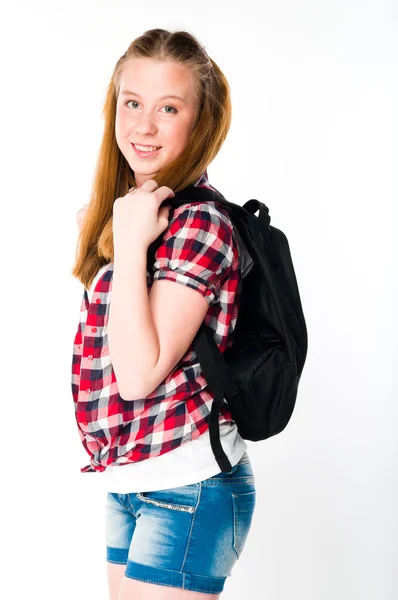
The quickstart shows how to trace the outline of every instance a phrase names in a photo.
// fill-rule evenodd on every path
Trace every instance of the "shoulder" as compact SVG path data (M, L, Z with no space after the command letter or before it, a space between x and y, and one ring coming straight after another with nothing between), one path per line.
M230 232L231 236L233 232L233 224L227 210L222 205L216 201L208 201L210 202L186 203L174 209L170 225L173 223L183 223L193 228L198 228L208 230L211 228L214 234L216 228L225 233Z

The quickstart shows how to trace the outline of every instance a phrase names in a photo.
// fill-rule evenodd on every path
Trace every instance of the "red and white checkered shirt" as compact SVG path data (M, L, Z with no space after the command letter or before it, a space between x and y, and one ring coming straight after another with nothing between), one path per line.
M209 429L208 423L213 397L209 390L192 344L176 366L154 391L145 398L127 402L119 394L108 346L107 326L112 287L113 263L109 263L95 285L90 302L84 287L78 327L74 340L72 366L72 394L80 439L90 458L90 465L81 468L81 472L104 471L108 465L123 465L167 453L185 442L192 441ZM214 333L214 338L221 352L230 347L237 318L241 293L241 280L239 266L239 253L233 225L225 209L217 202L205 202L195 205L185 204L174 209L168 228L164 233L162 245L157 250L152 274L147 273L148 292L155 279L166 279L194 288L205 297L210 306L204 321ZM219 415L219 422L234 420L225 401ZM211 189L206 170L194 185Z

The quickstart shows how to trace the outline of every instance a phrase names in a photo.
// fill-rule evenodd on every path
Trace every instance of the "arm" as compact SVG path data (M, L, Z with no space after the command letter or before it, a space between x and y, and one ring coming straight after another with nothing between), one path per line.
M146 248L142 247L129 254L115 254L112 287L112 293L108 324L108 342L111 358L119 388L120 395L126 400L130 399L132 389L136 398L145 397L144 385L146 389L148 377L156 365L159 355L159 342L149 304L146 276Z
M122 258L115 260L114 267L110 313L108 324L108 342L113 367L115 372L120 394L125 401L145 398L154 391L178 363L188 350L200 326L204 319L213 296L206 294L206 286L200 286L200 291L168 280L154 281L148 295L146 280L146 252L137 251L134 261Z
M132 251L115 253L111 303L108 325L109 349L121 396L126 400L142 399L152 393L162 382L187 352L211 304L218 301L218 286L221 278L227 276L234 257L232 247L232 224L220 218L217 212L205 205L198 205L183 211L173 218L155 257L153 281L149 295L146 282L146 246L138 247Z

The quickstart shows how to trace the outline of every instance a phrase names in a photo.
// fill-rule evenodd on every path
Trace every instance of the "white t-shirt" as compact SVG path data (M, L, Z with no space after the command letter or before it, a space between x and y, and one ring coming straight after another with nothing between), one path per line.
M86 480L88 476L95 477L96 482L104 491L118 493L131 493L160 490L197 483L220 472L219 466L214 456L210 443L209 431L206 431L193 441L186 442L174 449L159 456L150 458L137 462L123 465L107 466L104 471L92 473L81 473ZM232 466L237 464L247 449L247 445L239 433L235 422L223 422L219 424L221 445ZM98 272L87 292L90 302L96 284L108 265L104 265Z

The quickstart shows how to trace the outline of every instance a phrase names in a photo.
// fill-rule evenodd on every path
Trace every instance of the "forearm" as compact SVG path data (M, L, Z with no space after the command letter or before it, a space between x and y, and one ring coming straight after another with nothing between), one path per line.
M115 254L110 307L108 325L108 342L110 355L120 394L125 400L142 398L148 395L147 385L151 374L159 359L159 342L149 303L146 276L146 269L147 249L143 247L133 252Z

